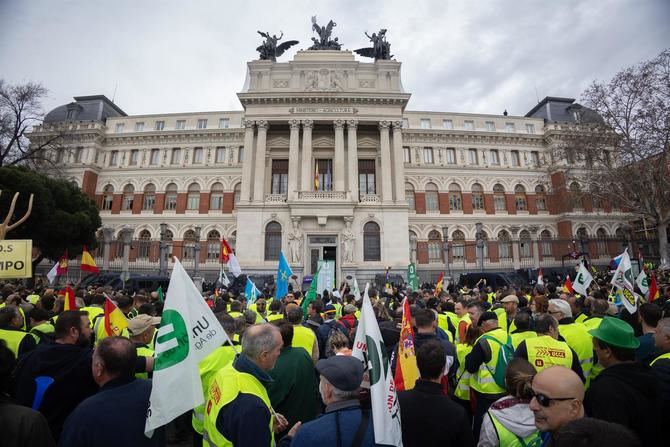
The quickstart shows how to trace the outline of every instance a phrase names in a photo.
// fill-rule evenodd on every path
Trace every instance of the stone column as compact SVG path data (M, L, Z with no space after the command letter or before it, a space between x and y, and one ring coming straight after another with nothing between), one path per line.
M253 202L262 202L264 198L264 188L266 156L266 143L267 131L269 126L267 121L257 121L258 132L256 145L255 162L255 168L253 173L254 181Z
M313 191L313 166L314 164L312 158L312 138L313 120L302 120L303 130L303 135L302 158L301 163L303 167L302 172L302 176L300 188L301 191Z
M358 179L358 165L357 142L357 127L358 121L354 120L349 120L347 123L348 149L348 170L349 188L352 200L356 202L359 202Z
M345 191L345 179L344 142L344 120L334 120L335 138L335 153L333 163L334 176L333 191Z
M165 238L167 230L167 223L162 223L160 224L159 260L159 275L163 276L167 274L168 256L168 246Z
M539 238L538 240L539 226L531 226L529 229L531 233L532 239L532 245L534 264L534 269L539 269L540 265L539 254Z
M133 230L132 228L127 227L122 230L120 235L122 240L123 246L122 272L122 278L125 283L129 277L129 260L130 248L132 240Z
M251 183L253 167L252 165L253 161L254 124L254 121L245 120L242 124L245 128L244 150L244 156L242 180L240 196L240 203L248 203L251 198Z
M297 197L299 175L299 144L300 120L289 120L290 132L289 155L288 186L287 196L288 200L295 200Z
M404 175L404 161L402 143L402 121L393 121L393 166L394 164L393 174L395 194L395 202L405 202Z
M200 258L201 244L200 242L202 227L198 226L194 226L195 235L194 258L194 266L193 277L199 277Z
M389 129L390 123L387 121L379 121L380 136L381 156L381 172L391 173L392 172L390 149L390 144ZM379 178L382 180L382 202L388 202L392 201L392 190L391 175Z
M520 269L520 256L519 243L519 239L518 234L519 236L520 227L514 226L510 228L512 236L512 246L513 264L513 268L516 270Z
M111 243L113 239L113 228L107 227L102 227L103 239L103 271L108 272L109 270L110 255Z

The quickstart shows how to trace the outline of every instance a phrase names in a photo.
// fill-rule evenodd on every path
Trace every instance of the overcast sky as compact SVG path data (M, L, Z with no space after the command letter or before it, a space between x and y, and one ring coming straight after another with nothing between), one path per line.
M407 109L501 114L505 108L513 115L524 115L539 99L547 95L577 97L593 79L607 80L624 67L652 57L670 45L670 0L523 0L477 1L473 0L399 1L247 1L35 0L0 0L0 78L13 83L38 80L51 92L44 104L46 110L72 101L72 96L102 94L112 98L116 86L116 103L128 114L229 110L241 110L236 94L243 86L247 61L258 58L255 49L262 41L256 30L270 31L301 42L278 60L289 61L297 50L311 46L311 15L317 15L322 26L331 18L337 23L334 34L347 50L368 46L363 32L387 28L387 37L396 60L402 62L403 86L413 96Z

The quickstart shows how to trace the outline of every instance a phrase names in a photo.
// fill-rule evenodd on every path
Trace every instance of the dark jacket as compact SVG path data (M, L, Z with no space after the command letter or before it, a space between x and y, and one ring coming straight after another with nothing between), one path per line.
M337 321L333 319L329 320L325 320L317 329L316 334L317 342L319 346L319 352L321 360L326 358L327 342L331 331L337 326Z
M338 447L338 430L342 446L350 446L361 422L362 412L358 400L348 400L333 403L327 406L324 414L315 420L301 426L296 435L292 440L288 437L283 438L279 446L304 447ZM360 447L368 447L375 446L372 413L368 412L369 421Z
M42 414L24 406L19 405L3 394L0 394L0 431L1 443L3 447L19 447L32 446L47 447L56 446L47 422Z
M658 384L659 398L663 409L662 413L665 417L664 423L670 423L670 359L660 359L653 364L652 368L658 380ZM655 358L662 354L661 353L657 353Z
M165 446L165 433L163 428L156 430L151 438L145 436L144 431L151 390L151 381L133 378L115 378L101 387L98 393L82 402L72 413L66 421L59 442L60 446L94 447L141 446Z
M438 446L442 447L455 446L474 446L474 440L469 420L464 409L443 394L441 385L436 383L419 379L412 390L399 392L398 396L401 413L403 443L404 447L423 447Z
M273 380L268 389L268 394L274 410L286 417L289 423L286 432L298 421L305 423L315 419L319 411L318 384L311 356L307 354L305 350L300 348L293 348L289 346L282 349L281 353L276 362L274 367L269 373ZM284 433L276 434L276 439L280 439Z
M425 342L432 340L436 340L440 342L445 350L447 359L446 367L448 368L448 377L454 377L458 367L458 361L455 346L447 340L439 338L437 334L433 333L430 334L426 333L419 333L415 331L414 337L415 339L415 351L419 349ZM398 353L398 343L394 347L392 356L390 360L393 375L395 375L396 360Z
M660 445L660 426L661 417L660 400L658 396L658 381L651 367L637 362L624 362L607 368L600 373L591 384L586 393L584 404L586 414L592 417L623 425L627 427L637 435L645 446Z
M240 393L235 399L219 410L216 421L216 427L219 432L234 445L242 447L253 446L270 446L271 434L269 427L271 414L268 408L260 398L250 394ZM271 377L242 353L234 361L233 366L236 370L253 375L267 388L273 381Z
M20 404L32 407L36 389L35 378L41 376L51 377L55 380L48 388L38 409L47 419L54 438L58 440L65 420L78 404L98 391L98 387L93 379L91 367L92 355L92 349L75 345L54 343L39 346L20 359L15 371L16 381L16 397Z

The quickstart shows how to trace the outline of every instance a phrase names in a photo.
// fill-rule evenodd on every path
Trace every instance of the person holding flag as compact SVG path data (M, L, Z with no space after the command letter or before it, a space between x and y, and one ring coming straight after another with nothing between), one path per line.
M222 239L221 254L221 261L223 264L227 264L229 270L233 275L234 277L238 277L242 273L240 265L233 250L224 238Z
M245 288L245 298L248 305L255 303L257 299L262 295L260 291L251 280L248 276Z
M86 245L84 245L83 248L80 267L81 270L91 273L99 273L99 269L90 253L88 251Z
M587 296L588 292L587 291L590 285L593 280L593 278L589 271L586 267L583 261L580 265L575 281L572 285L573 290L583 296Z
M634 283L632 270L632 266L628 252L626 248L622 254L614 259L619 261L615 271L611 280L611 284L617 289L615 293L621 298L621 302L627 310L628 312L632 314L636 312L638 307L639 297L634 291Z
M283 298L288 292L288 283L290 278L293 273L284 254L282 249L280 252L280 256L277 273L276 289L275 298L279 300Z
M411 322L412 322L409 303L407 297L405 297L402 304L403 310L402 320L400 334L400 340L398 344L398 350L394 378L397 391L409 390L412 389L419 376L415 350L414 333Z

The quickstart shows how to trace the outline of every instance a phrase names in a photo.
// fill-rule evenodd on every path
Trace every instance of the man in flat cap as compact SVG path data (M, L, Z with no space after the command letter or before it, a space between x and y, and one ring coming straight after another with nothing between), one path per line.
M361 409L358 398L360 385L362 381L364 369L361 361L352 356L333 356L326 359L319 360L316 367L321 376L319 390L323 401L326 405L325 413L314 421L307 423L298 430L290 444L293 447L311 446L328 447L356 445L363 446L375 446L372 416L370 411ZM282 441L281 445L288 441L286 436Z

